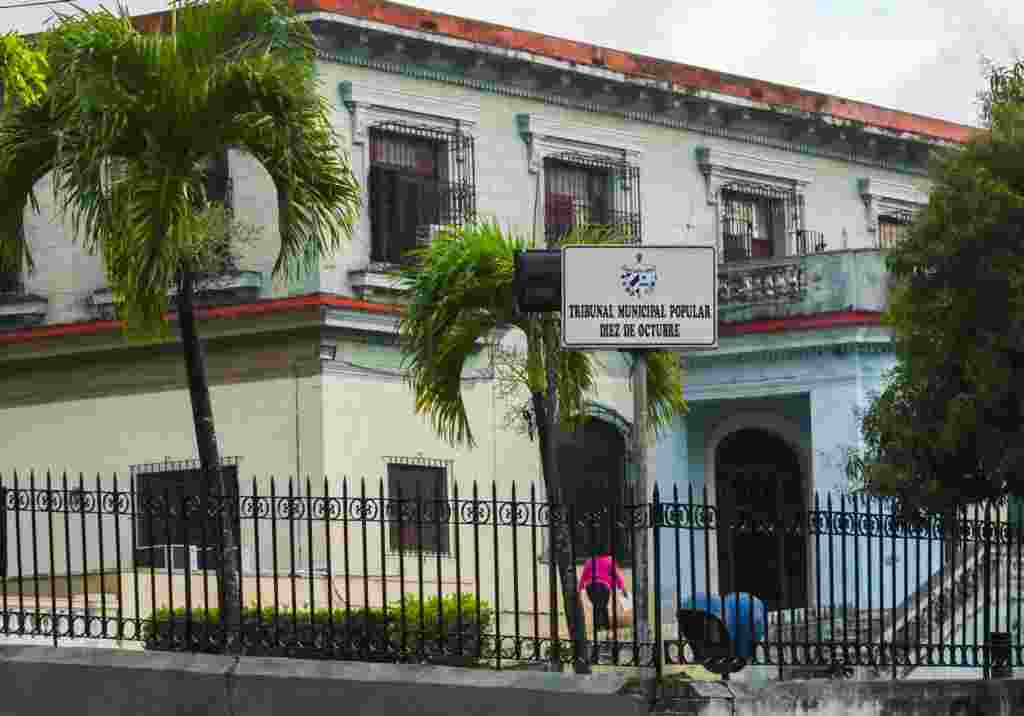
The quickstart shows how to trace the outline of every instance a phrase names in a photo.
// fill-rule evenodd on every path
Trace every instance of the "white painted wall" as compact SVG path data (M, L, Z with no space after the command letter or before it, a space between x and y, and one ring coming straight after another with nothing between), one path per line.
M610 129L628 134L643 151L640 160L644 240L649 243L711 243L715 241L715 207L707 204L704 181L695 158L695 147L703 145L715 150L789 162L813 178L806 188L806 228L823 231L830 249L871 247L875 238L868 232L867 213L857 190L857 178L866 177L927 190L927 180L824 158L792 154L777 149L716 138L459 87L322 61L319 66L323 92L331 104L330 121L339 134L344 151L351 152L351 113L339 102L338 83L351 80L410 95L480 105L479 124L475 129L477 204L481 216L490 216L528 234L533 222L537 175L529 174L527 148L517 132L515 114L526 113L556 119L564 126ZM55 221L50 183L45 179L38 188L43 214L28 217L28 238L37 258L38 272L28 280L29 288L50 298L49 323L89 319L88 294L105 283L98 257L89 257L81 246L71 246L68 230ZM242 268L269 273L278 252L277 209L270 177L251 159L232 151L230 159L238 217L263 228L263 239L243 253ZM350 296L349 271L366 267L369 255L369 223L364 216L350 245L322 262L321 289ZM314 286L279 281L264 290L267 296L316 290ZM360 154L351 155L362 172Z

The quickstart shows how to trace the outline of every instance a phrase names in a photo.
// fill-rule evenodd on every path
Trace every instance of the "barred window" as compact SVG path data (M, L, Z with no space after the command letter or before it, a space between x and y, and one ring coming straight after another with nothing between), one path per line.
M787 232L799 233L801 227L799 198L794 191L753 184L732 183L721 188L720 201L723 261L727 262L751 259L768 258L785 253Z
M449 132L395 122L385 122L370 128L370 153L369 204L371 227L371 260L375 262L401 263L409 250L416 248L418 239L434 225L460 225L472 219L475 214L475 175L473 139L459 131Z
M233 208L233 185L230 176L228 153L224 150L206 162L205 190L207 203L218 202L224 205L229 210Z
M878 235L879 247L884 249L890 248L903 241L906 235L909 224L911 223L912 217L909 212L896 212L880 215L878 218Z
M387 465L389 498L391 507L389 517L390 522L389 537L390 549L395 552L410 551L420 551L444 554L449 554L450 520L447 499L447 472L444 466L433 464L415 464L391 463Z
M549 245L555 243L574 227L588 225L608 226L621 232L627 240L637 243L641 241L641 218L639 198L639 169L624 162L570 153L562 153L545 159L544 169L545 181L545 236Z
M183 463L172 463L147 466L145 472L136 475L136 534L135 565L142 567L183 569L187 567L201 569L216 569L221 535L220 519L213 505L205 500L210 495L216 495L216 487L208 492L203 489L205 481L198 466L190 461ZM237 502L238 496L237 463L223 466L227 470L230 496ZM236 544L240 544L240 525L235 521Z

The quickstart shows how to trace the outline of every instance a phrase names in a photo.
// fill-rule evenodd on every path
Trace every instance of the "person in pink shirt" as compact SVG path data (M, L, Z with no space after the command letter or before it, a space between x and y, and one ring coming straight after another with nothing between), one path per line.
M616 601L622 600L631 607L631 603L622 573L611 555L605 555L587 560L581 573L578 588L579 593L585 592L592 606L593 626L596 630L606 630L612 627L609 609L613 589L622 592L616 597ZM624 626L623 619L616 619L616 626Z

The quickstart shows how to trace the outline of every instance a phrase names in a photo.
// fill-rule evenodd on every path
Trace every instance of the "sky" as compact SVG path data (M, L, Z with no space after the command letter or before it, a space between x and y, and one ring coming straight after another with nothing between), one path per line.
M713 0L547 0L406 0L405 4L694 65L720 71L793 86L965 124L979 125L975 94L984 87L982 56L1005 65L1024 55L1024 4L1017 0L887 0L780 0L774 7L745 0L718 3ZM42 28L55 9L69 10L70 5L23 6L32 0L0 0L0 31L36 32ZM129 9L136 15L165 8L167 0L128 0ZM111 2L80 0L80 6L92 9Z

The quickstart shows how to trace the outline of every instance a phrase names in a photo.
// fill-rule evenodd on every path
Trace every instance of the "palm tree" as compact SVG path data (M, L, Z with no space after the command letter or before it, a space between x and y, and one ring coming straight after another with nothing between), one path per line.
M0 109L10 102L32 103L38 101L45 92L47 68L45 55L17 34L12 32L0 36Z
M256 159L272 178L278 194L280 249L273 273L305 271L318 265L318 257L350 238L360 192L328 121L328 106L316 87L313 36L278 0L188 0L172 12L170 32L142 33L134 27L126 9L63 16L41 39L51 69L46 92L38 101L24 103L3 115L0 134L0 261L31 268L32 260L21 230L28 202L38 211L32 187L52 172L58 208L72 221L75 236L91 252L99 251L122 318L133 336L149 340L167 336L168 287L178 285L177 314L205 491L215 487L226 508L221 511L221 604L231 650L239 646L240 598L239 552L229 507L232 490L220 463L202 347L196 332L193 296L207 237L202 228L208 203L204 187L208 162L230 148Z
M479 342L488 340L499 330L516 326L526 335L526 356L519 375L528 394L537 429L543 479L549 502L563 506L569 505L555 458L563 430L571 429L585 419L585 400L595 387L595 357L590 353L560 349L560 314L524 315L516 311L513 287L515 253L529 248L527 241L503 230L495 222L483 222L446 230L428 247L415 252L416 261L404 268L403 277L408 283L410 304L400 323L400 341L406 360L417 413L428 415L437 434L452 444L475 444L461 389L461 378L466 361L477 352ZM682 374L677 355L658 350L648 355L648 426L657 434L687 410L682 395ZM556 564L570 632L577 646L576 673L589 673L589 662L583 660L580 647L585 637L570 547L571 534L568 520L553 520L552 558ZM605 227L586 226L573 229L560 243L622 243L624 239Z

